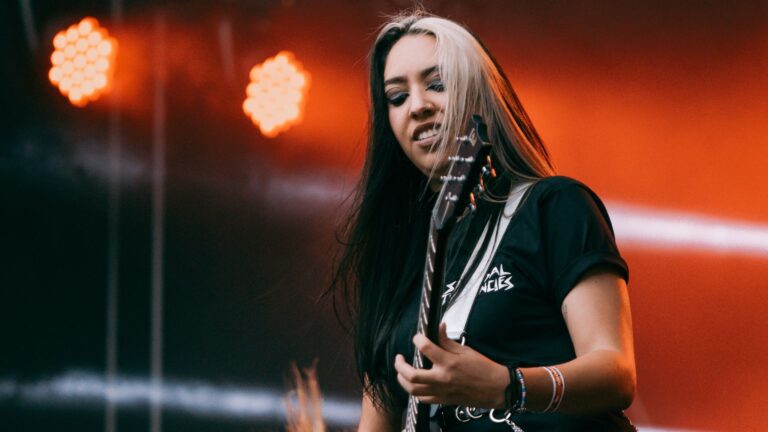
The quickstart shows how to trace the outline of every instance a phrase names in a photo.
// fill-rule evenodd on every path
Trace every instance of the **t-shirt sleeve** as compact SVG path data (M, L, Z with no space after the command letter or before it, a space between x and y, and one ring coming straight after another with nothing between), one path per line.
M572 182L547 192L542 198L540 211L543 248L547 269L548 286L552 288L555 299L559 306L570 291L579 281L586 271L596 266L606 266L628 282L628 266L618 251L611 223L605 207L598 197L584 185Z

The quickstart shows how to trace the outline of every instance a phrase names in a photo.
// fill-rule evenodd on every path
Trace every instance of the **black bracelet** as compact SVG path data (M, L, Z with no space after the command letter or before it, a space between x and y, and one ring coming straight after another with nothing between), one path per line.
M520 405L521 393L520 385L519 384L516 373L516 366L512 365L507 365L510 381L504 392L504 400L505 398L504 408L508 410L514 410L518 409Z

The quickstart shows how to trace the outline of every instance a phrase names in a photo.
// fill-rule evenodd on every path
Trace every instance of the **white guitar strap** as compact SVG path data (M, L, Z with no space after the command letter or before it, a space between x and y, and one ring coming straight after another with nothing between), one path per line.
M464 331L471 310L480 287L501 240L526 191L534 183L526 182L516 185L511 191L507 200L502 214L493 228L491 240L475 270L463 290L443 315L442 319L447 325L447 334L450 339L460 340ZM486 225L462 273L460 280L464 280L466 274L480 251L481 246L489 230L490 221ZM454 288L448 288L444 295L449 294Z

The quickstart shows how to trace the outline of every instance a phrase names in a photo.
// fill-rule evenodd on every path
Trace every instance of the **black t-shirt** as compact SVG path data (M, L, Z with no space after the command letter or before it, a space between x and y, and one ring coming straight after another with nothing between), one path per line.
M543 179L530 186L511 219L484 277L465 328L466 344L498 363L525 367L559 364L575 358L574 348L560 310L561 303L586 271L596 266L604 266L628 281L628 269L616 246L612 227L606 210L597 195L580 182L566 177L557 176ZM526 413L514 416L513 420L526 431L612 431L633 430L621 412L607 412L593 415L575 415ZM472 252L486 222L501 210L504 205L480 204L475 215L462 222L467 224L463 229L457 226L456 233L461 236L449 252L450 259L445 285L455 284ZM413 353L412 337L415 327L420 287L414 287L414 294L403 314L394 342L394 350L412 359ZM450 430L463 431L509 431L509 426L492 423L486 419L468 423ZM399 399L405 403L407 395L392 376L390 383Z

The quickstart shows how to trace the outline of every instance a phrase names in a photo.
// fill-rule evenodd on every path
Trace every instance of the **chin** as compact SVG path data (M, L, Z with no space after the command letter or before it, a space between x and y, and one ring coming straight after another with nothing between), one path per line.
M424 167L419 170L428 178L435 179L439 179L441 176L446 175L446 167L440 167L434 170L432 166Z

